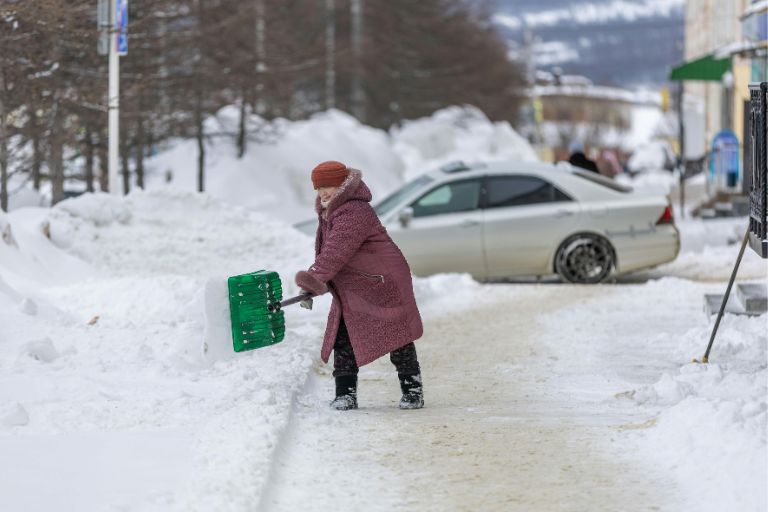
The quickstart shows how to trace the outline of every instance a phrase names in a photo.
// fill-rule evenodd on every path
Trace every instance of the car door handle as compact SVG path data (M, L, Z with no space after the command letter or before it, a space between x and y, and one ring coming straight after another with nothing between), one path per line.
M468 219L467 219L463 221L462 221L460 225L460 227L470 227L475 226L480 224L478 223L480 222Z
M556 212L555 217L556 217L560 218L574 215L574 212L569 210L560 210Z

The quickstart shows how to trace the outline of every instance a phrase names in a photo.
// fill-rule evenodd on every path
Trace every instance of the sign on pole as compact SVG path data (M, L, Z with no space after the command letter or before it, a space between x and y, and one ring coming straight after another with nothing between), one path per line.
M98 0L97 9L97 26L98 30L97 51L99 55L106 56L109 54L109 39L112 23L110 17L111 13L109 0Z
M127 31L128 21L128 0L115 0L117 4L116 34L117 40L117 47L118 55L123 56L127 55L128 51Z

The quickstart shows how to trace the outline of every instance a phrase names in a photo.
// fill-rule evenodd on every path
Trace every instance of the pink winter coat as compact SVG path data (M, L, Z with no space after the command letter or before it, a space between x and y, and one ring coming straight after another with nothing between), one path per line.
M410 269L402 253L389 236L370 204L372 196L359 171L350 168L350 173L329 205L323 211L318 197L316 204L319 220L315 246L316 260L307 272L299 272L295 279L299 286L318 295L330 291L333 298L321 353L322 360L327 363L333 347L340 321L343 315L358 366L364 365L422 337L423 328L413 291Z

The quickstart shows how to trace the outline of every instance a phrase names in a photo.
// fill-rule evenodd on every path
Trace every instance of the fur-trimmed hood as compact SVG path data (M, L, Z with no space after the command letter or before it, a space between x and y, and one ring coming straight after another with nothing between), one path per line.
M336 209L348 201L353 200L358 200L368 202L372 201L372 195L368 187L362 180L362 171L350 168L348 176L341 185L336 195L331 200L326 208L323 208L319 197L316 198L315 205L315 211L326 219Z

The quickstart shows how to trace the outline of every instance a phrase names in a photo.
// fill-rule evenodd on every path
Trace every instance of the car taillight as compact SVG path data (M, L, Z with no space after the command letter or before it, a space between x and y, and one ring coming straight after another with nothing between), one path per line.
M657 220L656 225L669 224L673 224L674 220L671 206L668 205L659 219Z

